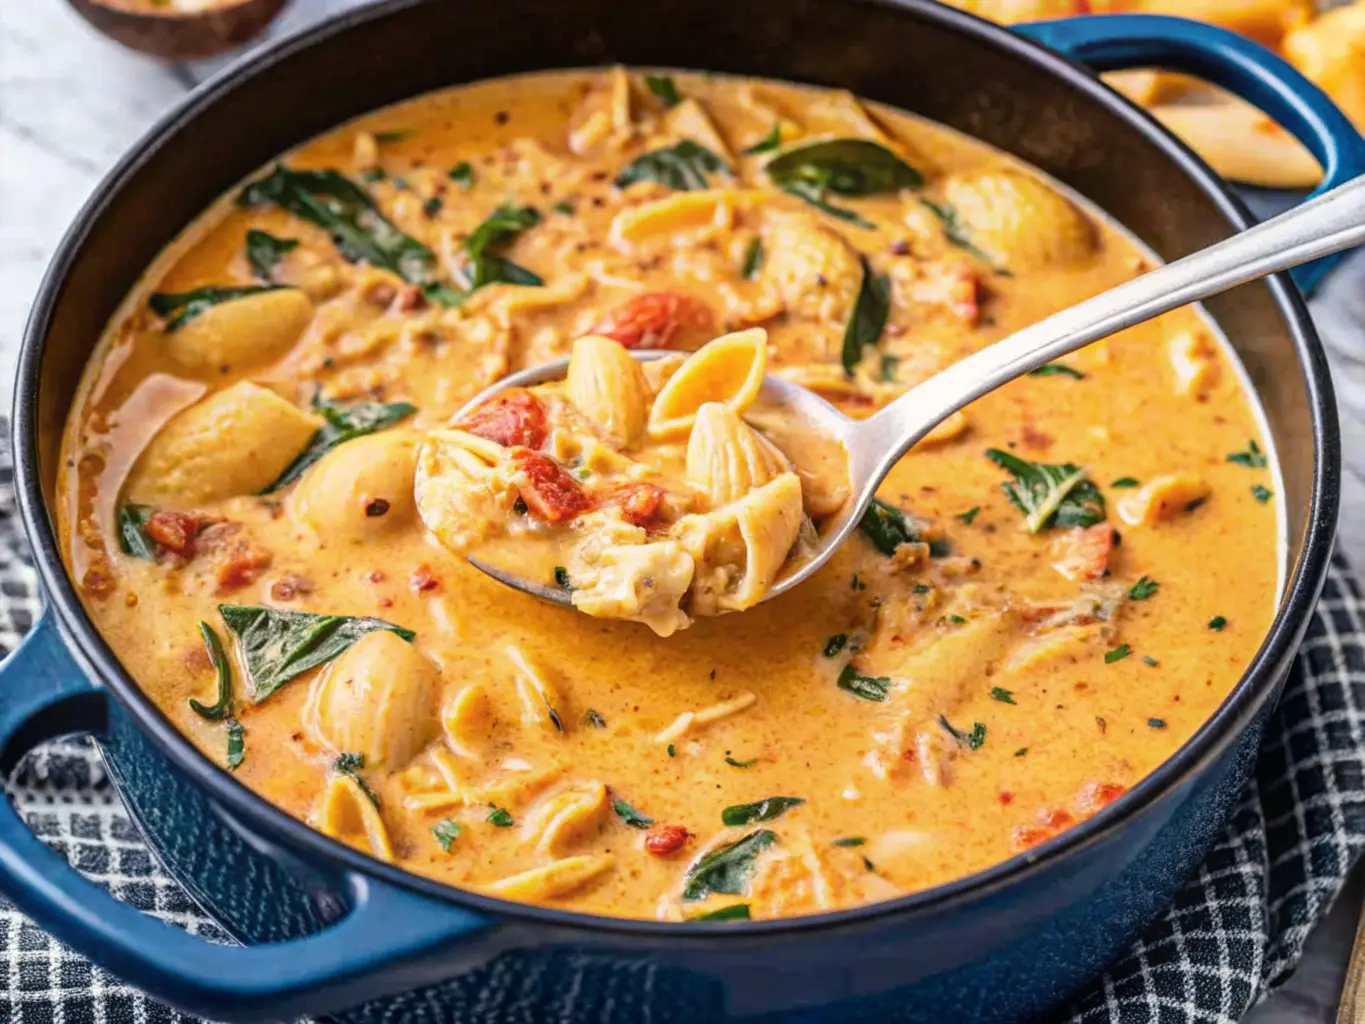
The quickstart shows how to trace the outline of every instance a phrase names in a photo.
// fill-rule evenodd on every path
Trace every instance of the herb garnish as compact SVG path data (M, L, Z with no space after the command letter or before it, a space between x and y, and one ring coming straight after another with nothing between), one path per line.
M1268 464L1268 460L1254 439L1248 441L1248 450L1229 454L1226 461L1250 468L1265 468Z
M673 743L669 743L666 748L667 755L671 758L675 757L676 755L675 745Z
M333 765L333 770L342 775L349 777L364 793L376 808L380 807L380 798L359 773L365 768L365 758L363 754L352 752L343 752L338 756Z
M1132 653L1130 645L1126 644L1122 644L1104 653L1104 660L1106 664L1111 664L1126 658Z
M444 205L444 201L438 196L431 196L423 202L422 208L424 215L429 218L433 218L440 212Z
M883 382L892 383L896 381L901 360L899 356L884 353L881 357L878 379Z
M318 614L262 607L219 604L219 610L228 628L237 639L254 704L264 701L283 685L304 672L335 659L365 634L379 630L389 630L410 643L416 635L412 631L380 619Z
M574 588L567 570L564 566L555 566L553 570L553 576L555 585L565 590L573 590Z
M780 816L787 810L805 803L803 798L780 796L773 796L759 801L726 807L722 812L722 822L727 826L741 826L761 822L770 821Z
M231 708L231 665L217 633L207 622L201 621L199 627L211 664L217 674L217 701L208 707L192 697L188 702L192 710L204 718L211 720L220 720L229 715Z
M639 829L647 828L654 824L654 819L642 814L628 803L620 799L614 799L612 805L613 809L617 815L628 826Z
M572 202L566 200L562 200L552 205L552 210L557 213L568 216L572 216L575 212L575 208Z
M260 493L269 494L296 480L324 455L343 443L371 434L400 422L416 412L418 407L406 402L387 403L367 402L346 406L323 400L315 394L312 407L325 419L325 425L314 434L302 452L283 470L278 478Z
M1129 599L1137 601L1150 599L1159 590L1160 584L1143 574L1128 592Z
M764 257L764 249L761 237L755 236L747 246L741 269L741 276L747 280L754 279L762 265Z
M665 75L645 75L644 80L647 87L658 98L665 108L670 108L681 102L681 97L671 76Z
M1266 504L1273 496L1273 492L1261 484L1252 485L1251 492L1254 498L1261 504Z
M854 573L851 578L851 589L854 591L860 591L866 589L866 585L857 573Z
M955 625L964 625L968 620L959 614L952 614L947 617L951 623Z
M1024 747L1025 748L1020 748L1014 752L1013 757L1022 757L1027 755L1030 748Z
M374 133L373 137L376 143L381 144L387 144L394 143L405 140L416 135L417 131L410 129L383 131Z
M1043 377L1056 376L1066 376L1077 380L1084 379L1086 374L1062 363L1050 363L1039 367L1029 372L1029 376Z
M1030 462L1003 450L993 448L986 451L986 456L1014 477L1015 483L1001 485L1010 502L1026 515L1026 528L1031 535L1050 527L1087 527L1105 520L1104 497L1089 479L1086 469L1073 464L1051 464Z
M839 847L857 847L865 845L867 838L860 836L854 836L850 837L844 837L838 838L832 841L832 845Z
M838 687L862 699L872 702L884 702L887 698L890 681L890 677L873 677L860 675L850 663L843 668L837 682Z
M471 164L467 161L462 161L451 168L447 175L450 180L458 184L466 191L472 187L476 180L476 174Z
M1209 620L1207 624L1207 628L1213 631L1221 631L1227 624L1228 620L1223 615L1218 615Z
M636 182L645 181L656 182L677 191L702 190L709 187L707 174L729 174L729 169L722 158L694 141L685 139L672 146L645 153L626 166L615 179L615 186L623 189Z
M991 698L997 701L1013 705L1017 703L1014 699L1013 692L1007 689L998 686L992 688L990 691Z
M949 204L936 202L921 196L920 203L934 214L940 222L946 238L950 243L982 261L993 266L994 262L989 255L972 243L965 228L960 222L956 209Z
M1156 667L1160 664L1156 659L1149 655L1142 656L1142 661L1147 665L1151 667Z
M244 762L245 736L245 729L235 717L229 717L226 724L226 765L231 771L236 769Z
M245 250L247 259L256 277L267 284L273 284L273 271L286 255L300 244L296 238L281 238L259 229L249 229L245 237Z
M881 554L892 555L901 544L918 542L920 537L910 518L900 509L874 497L868 509L861 520L858 528Z
M761 852L777 842L777 835L770 830L762 829L745 836L734 843L723 846L702 856L687 870L682 896L685 901L701 900L712 894L747 895L754 868L754 861Z
M962 513L956 514L956 518L965 524L970 526L981 510L981 506L975 506Z
M733 767L741 769L745 769L750 767L758 762L759 758L755 757L742 761L737 760L727 753L724 758L725 763Z
M1147 724L1154 729L1166 729L1167 723L1162 719L1154 717L1148 719Z
M583 719L584 724L592 728L599 729L604 729L607 725L606 721L600 713L594 709L588 708L584 714Z
M170 319L165 327L165 333L173 333L213 306L240 298L275 290L279 286L272 285L225 286L207 286L182 293L156 293L149 298L148 305L158 316Z
M780 125L775 122L770 131L763 139L743 150L743 155L755 155L780 149L781 143L781 134Z
M541 286L545 283L538 275L493 252L493 248L511 242L519 233L540 223L540 214L535 208L528 206L517 208L507 203L496 208L474 231L465 242L467 261L456 273L457 282L464 292L446 288L426 292L428 297L446 306L459 306L475 291L489 284L504 283L525 286Z
M844 649L847 644L848 639L847 635L842 633L831 636L827 641L823 649L823 656L827 658L832 658L836 656Z
M145 560L154 561L156 557L156 542L145 532L145 525L156 510L151 506L130 503L121 507L118 514L118 537L120 549L126 554Z
M395 273L410 283L424 285L432 283L436 257L430 248L404 233L386 218L365 190L340 173L332 170L294 171L281 164L266 176L247 185L236 200L241 207L275 205L327 230L342 256L350 262L370 264Z
M832 215L866 228L874 227L853 211L829 204L826 197L829 193L852 197L882 194L917 187L923 183L922 175L897 155L877 142L865 139L831 139L795 147L771 159L765 167L768 176L777 187Z
M860 255L862 270L862 281L843 337L841 357L845 372L852 374L861 360L864 347L875 344L883 333L890 308L890 281L888 276L874 274L867 258Z
M750 908L748 904L734 904L729 906L689 918L688 921L718 921L751 920Z
M1135 488L1140 486L1140 481L1133 477L1129 476L1125 476L1116 479L1109 485L1113 488L1120 489Z
M444 851L449 853L452 843L460 836L462 829L461 824L449 818L445 818L436 823L432 830L433 835Z
M964 733L954 727L947 719L945 715L941 714L937 718L940 726L961 745L972 751L978 750L985 742L987 730L985 725L980 722L974 722L973 727L970 733Z
M486 819L490 823L497 827L503 828L512 827L515 823L512 814L504 809L490 803L491 810Z

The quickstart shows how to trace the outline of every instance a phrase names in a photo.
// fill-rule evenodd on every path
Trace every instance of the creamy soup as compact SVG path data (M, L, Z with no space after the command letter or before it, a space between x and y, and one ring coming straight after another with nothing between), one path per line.
M211 208L150 269L98 346L68 423L59 517L68 566L98 627L140 685L207 756L292 815L373 856L465 889L595 913L679 920L812 914L926 888L995 864L1097 812L1172 754L1223 701L1246 667L1274 613L1279 551L1274 469L1235 361L1196 310L1179 310L1018 380L948 419L898 464L855 537L812 580L761 604L744 587L777 571L842 503L836 453L743 390L754 366L815 389L853 415L866 415L962 356L1149 267L1148 257L1111 224L1017 161L930 123L838 93L764 81L612 70L527 75L433 94L362 118L284 155ZM622 550L686 536L689 515L716 527L665 606L631 607L649 573L612 593L594 537L633 538ZM464 560L477 547L602 604L575 611L502 586ZM581 352L593 372L467 410L470 399L506 373ZM745 501L776 484L787 524L756 547L739 528ZM685 357L721 337L732 370L669 390ZM626 357L644 347L678 353L648 364ZM477 472L512 465L496 482Z

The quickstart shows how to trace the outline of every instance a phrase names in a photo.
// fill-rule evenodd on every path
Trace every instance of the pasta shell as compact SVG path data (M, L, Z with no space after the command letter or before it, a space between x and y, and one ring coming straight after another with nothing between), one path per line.
M514 667L516 688L522 705L521 721L527 725L536 725L559 732L563 732L563 719L561 715L563 699L543 667L535 663L515 644L508 644L505 648L505 655Z
M560 855L564 847L577 841L596 830L605 816L608 806L607 790L604 784L594 781L572 786L541 801L526 815L522 829L523 836L532 843L539 854Z
M614 246L628 253L638 246L654 242L666 242L674 244L691 244L724 235L735 227L736 213L753 205L757 200L757 193L731 189L680 191L660 199L625 208L613 218L609 237Z
M660 129L664 134L680 139L690 139L700 144L725 160L727 164L734 161L727 145L710 116L699 102L694 97L687 97L669 109L661 120Z
M1172 337L1168 349L1169 360L1174 373L1177 393L1198 400L1204 399L1217 383L1221 374L1217 350L1212 340L1203 331L1185 330Z
M603 855L570 857L502 879L485 887L483 892L492 896L521 901L538 902L566 895L614 867L614 856L607 854Z
M206 398L170 418L139 457L127 480L127 500L149 504L191 507L239 495L255 494L272 483L306 445L320 426L319 420L262 386L244 380Z
M1017 170L994 169L950 178L945 184L944 195L971 243L985 251L999 265L1023 272L1053 265L1073 265L1091 257L1097 243L1094 225L1068 199L1039 179Z
M287 507L291 518L316 530L327 541L343 540L365 542L381 532L410 526L415 514L413 486L420 435L409 430L388 430L343 443L324 456L301 479L288 498Z
M669 379L655 399L649 415L648 433L654 440L667 440L683 436L692 428L698 409L707 402L719 402L740 414L757 398L767 367L767 335L765 329L755 328L726 335L712 341L692 355Z
M394 855L387 829L377 808L364 791L349 776L335 775L329 779L316 815L317 828L326 835L385 862L393 863Z
M312 320L315 307L304 290L292 288L282 288L248 295L211 306L178 329L163 336L165 350L174 359L189 370L222 373L236 372L275 361L294 345Z
M567 373L566 387L570 402L591 421L604 429L613 441L626 448L635 446L644 436L649 415L649 388L639 363L616 341L597 335L589 335L575 340Z
M1207 498L1211 489L1202 479L1184 474L1173 474L1152 479L1136 492L1118 502L1117 509L1120 518L1130 526L1151 525L1172 519L1184 512L1192 510L1193 506Z
M770 231L765 242L766 259L760 277L780 295L788 312L805 319L842 328L850 317L862 284L863 270L857 254L843 237L809 214L801 213L782 217Z
M387 629L363 635L315 680L304 716L317 741L335 751L361 753L369 767L393 771L406 765L438 732L435 710L440 690L440 670L418 648Z
M506 521L517 495L508 469L501 463L506 451L501 445L461 430L437 430L431 432L418 452L414 488L415 503L421 519L446 548L457 553L466 552L487 537L495 526Z
M456 754L471 760L480 760L480 740L484 738L491 719L491 708L487 692L480 683L472 683L461 688L446 705L442 715L442 727L447 747Z
M689 439L686 457L686 479L689 484L706 493L714 508L735 501L790 469L787 459L766 439L742 420L733 410L717 402L709 402L699 408Z

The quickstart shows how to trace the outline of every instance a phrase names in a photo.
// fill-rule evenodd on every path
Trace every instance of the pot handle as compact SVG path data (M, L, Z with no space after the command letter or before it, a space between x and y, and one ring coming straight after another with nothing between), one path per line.
M440 980L436 954L461 940L468 941L490 927L489 920L350 871L344 876L349 913L321 932L285 942L246 946L215 944L129 907L83 876L34 836L9 800L0 799L0 890L48 933L156 998L195 1015L223 1021L258 1021L328 1012ZM21 757L40 742L74 733L101 734L107 725L111 695L90 683L66 648L49 611L0 667L0 768L7 776Z
M1171 16L1131 14L1079 17L1013 26L1014 31L1101 72L1153 67L1182 72L1203 78L1250 102L1290 132L1312 153L1326 172L1313 197L1365 173L1365 139L1323 91L1283 59L1261 45L1228 30L1210 24ZM1305 293L1311 295L1344 254L1333 254L1292 270L1290 275Z

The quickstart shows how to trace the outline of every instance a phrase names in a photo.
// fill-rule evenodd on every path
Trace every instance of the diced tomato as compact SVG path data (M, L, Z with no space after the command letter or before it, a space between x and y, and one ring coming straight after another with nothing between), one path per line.
M545 410L539 399L527 389L511 388L499 393L470 412L458 423L458 427L483 438L508 447L521 446L534 449L539 448L549 433Z
M1074 824L1075 819L1068 811L1061 809L1040 809L1037 815L1037 821L1042 826L1057 831L1064 829Z
M970 326L976 325L979 320L982 295L980 271L966 263L954 263L949 265L926 268L926 275L913 285L909 296L913 302L944 307L957 319Z
M635 526L646 527L655 521L660 514L662 502L667 493L661 487L647 483L634 483L623 488L614 496L613 501L620 505L623 519Z
M530 512L546 522L561 523L571 520L589 509L591 502L575 480L556 461L545 455L520 447L514 452L513 459L521 477L518 481L521 497Z
M644 842L645 849L652 855L660 857L668 856L682 848L690 837L688 830L682 826L672 825L661 825L651 830L646 836Z
M609 313L588 332L611 338L627 348L659 349L668 347L681 329L713 334L716 330L714 313L706 304L690 295L676 292L658 292L639 295Z
M1093 815L1109 805L1123 795L1126 791L1126 787L1119 784L1094 781L1083 786L1077 800L1077 808L1082 814Z
M269 567L273 559L271 552L255 545L248 538L237 538L219 552L216 571L217 593L225 593L254 581L262 570Z
M196 539L203 523L198 517L186 513L171 511L156 511L149 516L143 528L149 537L162 547L176 555L186 559L194 558L196 550Z
M1011 838L1016 849L1027 849L1040 844L1054 837L1057 833L1052 830L1037 826L1016 826L1012 829Z
M1108 524L1101 523L1082 529L1073 529L1067 532L1059 542L1062 546L1062 555L1052 566L1069 580L1094 580L1105 575L1115 539L1115 529Z

